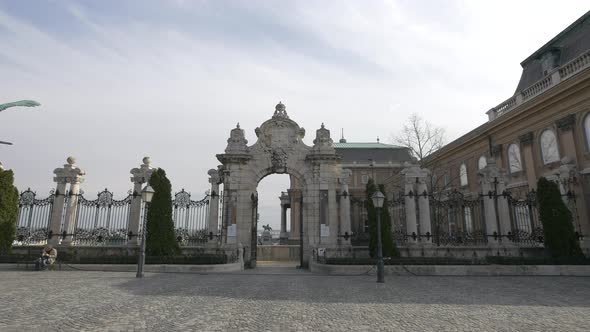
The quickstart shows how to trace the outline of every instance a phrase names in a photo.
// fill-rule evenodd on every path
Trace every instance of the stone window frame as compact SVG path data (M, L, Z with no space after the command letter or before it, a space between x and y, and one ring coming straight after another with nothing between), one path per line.
M477 166L479 171L480 170L481 170L487 166L487 158L485 154L482 154L478 159ZM482 168L481 166L481 164L482 158L485 164Z
M547 127L539 131L537 143L538 141L539 147L540 159L544 166L549 166L560 162L561 157L561 153L559 145L559 140L558 136L557 131L554 127ZM554 135L555 139L555 143L557 151L557 160L546 162L545 159L542 142L543 136L546 132L550 132Z
M581 124L583 135L583 136L585 143L586 153L590 155L590 112L589 110L582 118ZM586 126L586 122L588 122L588 126Z
M467 162L462 162L459 167L459 179L460 187L467 187L469 184L468 173Z
M506 149L506 158L507 168L509 172L511 175L515 175L520 173L524 171L524 168L522 154L522 150L519 142L513 142L509 144L508 145ZM518 149L518 158L519 168L518 170L514 170L512 169L511 154L511 147L514 146Z

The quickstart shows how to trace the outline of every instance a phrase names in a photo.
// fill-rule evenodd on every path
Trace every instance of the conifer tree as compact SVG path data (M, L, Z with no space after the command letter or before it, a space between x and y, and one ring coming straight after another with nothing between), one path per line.
M572 220L572 215L570 211L563 201L557 183L550 181L543 177L538 180L537 191L537 199L539 206L539 214L543 227L545 249L554 257L569 257L582 256L582 252L578 243L576 237Z
M171 185L164 170L160 168L153 172L150 178L149 183L154 190L154 194L147 215L147 224L146 229L147 233L146 242L146 254L149 256L172 256L180 253L180 248L176 240L172 216L172 200Z
M0 167L0 254L10 254L12 248L12 244L15 238L16 232L16 226L18 215L18 205L19 195L16 187L13 185L14 181L14 173L10 170L4 170Z

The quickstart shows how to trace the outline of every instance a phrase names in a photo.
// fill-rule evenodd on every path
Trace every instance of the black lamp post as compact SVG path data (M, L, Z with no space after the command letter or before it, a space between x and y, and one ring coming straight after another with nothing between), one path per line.
M147 235L146 226L147 214L149 206L154 194L153 188L149 184L142 190L141 195L142 199L145 203L144 216L143 221L142 234L142 238L140 246L140 251L138 261L138 265L136 277L139 278L143 278L144 274L145 257L146 243L146 233Z
M384 203L385 197L380 191L376 191L372 196L373 205L377 210L377 283L384 283L384 264L382 250L381 225L381 209Z

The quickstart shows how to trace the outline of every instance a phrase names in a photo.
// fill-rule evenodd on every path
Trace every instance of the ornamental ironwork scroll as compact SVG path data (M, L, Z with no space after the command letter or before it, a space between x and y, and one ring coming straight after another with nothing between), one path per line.
M173 219L176 238L180 245L187 246L199 245L207 242L209 238L208 222L209 216L209 201L208 196L198 201L191 200L191 194L183 189L175 194L172 202L173 206Z
M485 218L482 197L478 195L476 198L468 199L461 192L454 190L447 194L440 197L430 196L430 203L433 238L434 243L439 246L444 245L454 246L471 245L481 245L487 243L487 239L485 231Z
M49 196L43 199L36 199L36 193L28 189L20 194L19 201L19 210L17 222L17 226L15 239L12 245L41 245L46 244L49 236L49 231L52 207L53 200L55 196L54 190L50 191Z
M112 193L106 189L97 194L97 199L93 200L86 199L83 194L79 194L76 213L76 224L73 236L72 245L122 245L126 243L128 238L128 229L130 206L134 195L130 194L122 200L115 200Z

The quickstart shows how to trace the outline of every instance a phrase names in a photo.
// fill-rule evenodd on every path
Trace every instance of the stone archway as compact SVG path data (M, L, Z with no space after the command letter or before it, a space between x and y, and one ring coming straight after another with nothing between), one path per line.
M238 125L231 131L225 153L217 155L218 160L223 164L218 167L218 172L209 171L216 176L214 182L224 184L223 217L221 236L223 245L241 245L244 249L244 259L247 264L255 265L255 258L251 251L255 245L252 228L255 223L256 195L258 184L262 178L270 174L288 174L296 180L297 186L301 193L300 212L302 219L302 263L306 265L314 249L318 247L340 249L351 246L349 240L340 238L339 234L350 233L349 201L346 193L346 182L349 172L343 172L340 161L340 156L336 154L329 130L322 125L316 132L313 146L306 145L302 140L305 134L305 130L288 117L284 103L278 103L272 117L255 130L257 141L249 147L243 129Z

